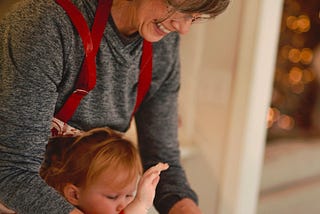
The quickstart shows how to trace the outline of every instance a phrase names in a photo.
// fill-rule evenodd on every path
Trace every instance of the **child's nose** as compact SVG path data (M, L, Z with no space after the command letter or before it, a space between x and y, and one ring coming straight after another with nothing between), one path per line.
M123 210L126 206L127 204L125 200L124 199L120 199L116 207L116 211L119 212Z

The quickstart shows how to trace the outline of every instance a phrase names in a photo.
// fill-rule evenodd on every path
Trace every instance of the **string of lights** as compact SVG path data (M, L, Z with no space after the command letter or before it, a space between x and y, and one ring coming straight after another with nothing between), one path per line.
M320 42L320 5L318 0L284 0L282 20L278 48L278 52L274 77L274 84L271 103L267 116L268 134L268 138L283 137L294 136L298 134L306 134L315 133L317 128L315 122L317 114L320 110L316 109L320 94L318 79L320 74L320 62L317 68L314 60L320 60L315 57L320 50L319 46Z

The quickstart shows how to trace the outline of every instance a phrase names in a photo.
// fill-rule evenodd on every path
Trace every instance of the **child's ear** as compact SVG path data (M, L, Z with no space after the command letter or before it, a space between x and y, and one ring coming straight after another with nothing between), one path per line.
M74 185L70 183L67 183L64 188L63 190L64 194L64 196L67 200L70 203L75 206L78 206L79 204L79 198L80 192L79 188Z

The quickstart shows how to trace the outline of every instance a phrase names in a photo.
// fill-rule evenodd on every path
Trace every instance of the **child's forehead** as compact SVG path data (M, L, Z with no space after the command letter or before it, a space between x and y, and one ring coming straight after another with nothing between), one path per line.
M104 193L107 194L107 193L112 194L131 194L135 192L137 187L139 176L135 176L137 177L133 179L128 179L124 180L116 176L108 176L110 175L105 176L101 175L96 179L86 186L88 187L86 188L95 189Z
M91 183L107 187L110 187L110 189L117 190L122 189L125 187L131 187L129 186L135 187L138 181L139 177L140 177L138 173L132 176L127 170L119 170L115 171L109 170L105 170L92 181Z

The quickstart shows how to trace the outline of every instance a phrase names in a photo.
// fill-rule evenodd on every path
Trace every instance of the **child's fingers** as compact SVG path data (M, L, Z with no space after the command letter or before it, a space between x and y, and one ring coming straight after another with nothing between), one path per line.
M156 187L158 184L160 179L160 175L161 171L168 169L169 165L165 163L158 163L158 164L152 167L151 167L144 173L139 182L138 187L137 195L141 198L146 198L143 196L150 195L153 197L154 197Z
M163 171L169 168L169 165L166 163L160 163L162 162L159 163L156 165L149 168L144 174L147 175L155 173L160 174L161 172L162 171Z
M162 162L158 163L158 164L154 166L156 170L158 170L160 172L168 169L169 167L170 166L166 163L160 163Z
M161 171L168 169L169 165L166 163L158 163L158 164L154 166L149 168L143 175L140 181L140 183L150 183L154 185L155 183L155 185L159 182L160 176Z
M152 183L151 183L154 188L156 187L160 180L160 176L157 176L153 178Z
M144 185L149 185L151 184L155 189L155 187L158 183L160 179L160 173L157 169L156 171L150 171L150 173L144 175L142 179L141 178L141 183Z

